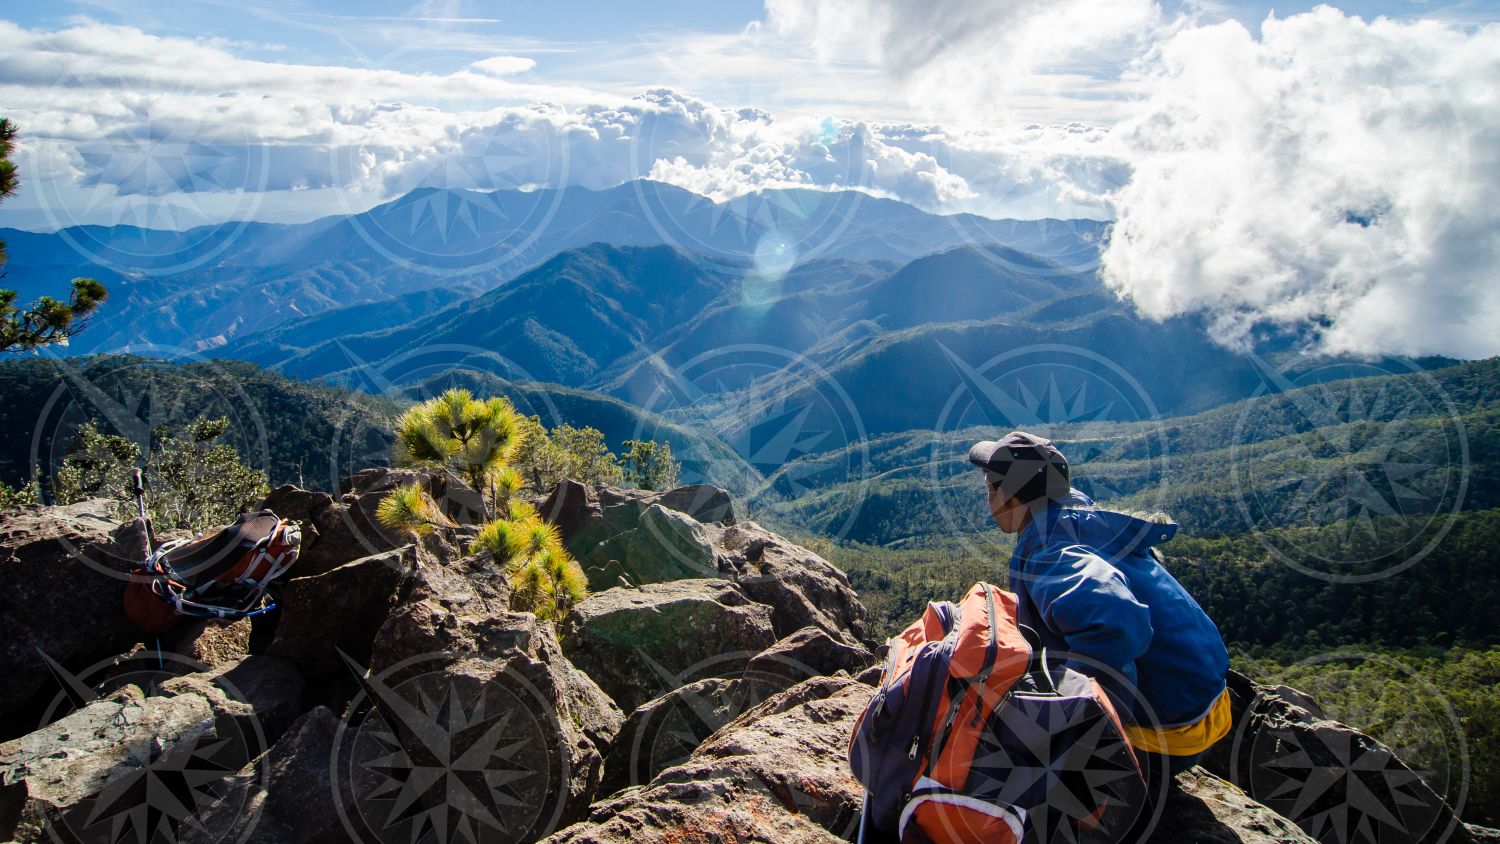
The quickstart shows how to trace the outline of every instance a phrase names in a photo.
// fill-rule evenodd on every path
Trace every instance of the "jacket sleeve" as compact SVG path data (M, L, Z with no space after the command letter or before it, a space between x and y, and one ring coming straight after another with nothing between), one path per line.
M1148 608L1135 598L1119 569L1081 545L1055 547L1027 568L1029 578L1026 587L1044 624L1066 641L1069 649L1068 666L1097 679L1120 708L1122 717L1132 711L1137 680L1135 660L1148 648L1153 633Z

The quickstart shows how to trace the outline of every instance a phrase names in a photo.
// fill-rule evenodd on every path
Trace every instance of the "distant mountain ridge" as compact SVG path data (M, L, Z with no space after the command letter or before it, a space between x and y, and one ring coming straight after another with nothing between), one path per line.
M935 216L907 204L851 191L771 190L718 203L671 185L641 180L600 191L579 188L484 192L424 187L363 212L297 224L234 222L174 232L123 226L78 226L47 234L0 228L11 257L5 282L26 298L52 293L71 276L94 276L111 286L112 295L89 332L76 338L75 353L114 350L130 345L206 349L291 320L346 306L381 301L416 292L452 287L469 294L494 287L562 251L596 242L630 245L672 244L713 261L768 263L779 267L814 258L903 261L963 244L999 244L1089 266L1107 225L1097 221L993 220L971 215Z

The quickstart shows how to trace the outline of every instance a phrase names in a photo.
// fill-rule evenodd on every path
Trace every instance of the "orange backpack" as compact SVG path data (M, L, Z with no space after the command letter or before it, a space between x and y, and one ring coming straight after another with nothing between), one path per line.
M1145 805L1145 783L1114 709L1097 682L1071 669L1053 665L1017 622L1016 596L981 582L972 587L959 604L934 603L900 635L892 640L878 690L856 724L849 750L851 769L868 790L860 835L945 844L1015 844L1019 842L1082 841L1112 842L1122 840Z

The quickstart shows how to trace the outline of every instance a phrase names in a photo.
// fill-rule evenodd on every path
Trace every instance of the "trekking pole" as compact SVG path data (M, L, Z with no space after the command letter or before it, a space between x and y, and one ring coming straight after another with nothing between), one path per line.
M141 536L140 541L143 552L141 562L145 566L151 555L151 541L144 500L145 493L142 474L138 467L132 470L132 490L136 503ZM159 669L165 669L160 637L156 637L154 641Z
M145 551L143 562L151 555L151 545L144 501L145 493L141 469L137 468L132 471L132 490L135 498L142 535L142 541Z

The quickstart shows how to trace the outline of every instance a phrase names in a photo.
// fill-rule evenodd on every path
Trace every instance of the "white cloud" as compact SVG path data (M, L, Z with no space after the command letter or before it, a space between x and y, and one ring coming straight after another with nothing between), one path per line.
M1137 53L1139 45L1168 26L1155 0L841 0L766 0L768 21L780 33L807 41L824 59L862 58L880 63L902 82L910 99L944 122L965 125L1015 116L1019 95L1066 99L1124 95L1101 82Z
M1202 26L1189 17L1167 21L1151 0L955 0L935 3L912 0L768 0L771 23L834 59L860 53L882 63L913 97L960 124L968 115L1003 119L1018 95L1084 70L1097 94L1117 100L1119 120L1106 131L1083 126L1072 139L1052 127L1000 131L977 146L999 164L987 181L953 158L967 153L963 133L948 133L937 160L988 202L1005 195L1006 184L1053 183L1060 201L1104 202L1117 221L1102 263L1103 278L1144 313L1159 318L1203 310L1212 317L1215 337L1232 346L1253 343L1257 326L1274 325L1304 332L1318 349L1336 353L1483 356L1500 352L1500 70L1500 26L1464 28L1432 21L1361 20L1326 6L1284 19L1267 18L1258 37L1236 22ZM1078 95L1079 82L1059 82Z
M171 38L85 21L58 33L34 32L0 21L0 39L15 47L0 58L0 95L23 130L25 193L5 205L6 218L40 211L51 226L83 222L161 225L200 224L230 214L285 213L290 201L276 194L295 193L307 216L360 210L420 186L489 189L568 184L604 189L634 178L657 178L722 199L769 187L857 188L938 211L978 211L998 216L1099 216L1098 150L1072 127L955 133L928 126L866 122L801 113L780 121L762 109L724 107L661 88L630 96L516 80L535 66L528 56L492 56L445 71L300 65L239 58L225 43Z
M1314 330L1323 349L1331 352L1428 354L1476 357L1500 353L1500 154L1500 26L1468 32L1433 22L1366 22L1325 6L1310 13L1265 21L1259 40L1237 23L1189 29L1160 45L1140 74L1149 95L1132 118L1116 128L1116 143L1134 170L1129 183L1112 197L1117 221L1102 263L1105 280L1152 317L1207 310L1226 343L1249 343L1256 325L1267 323Z

